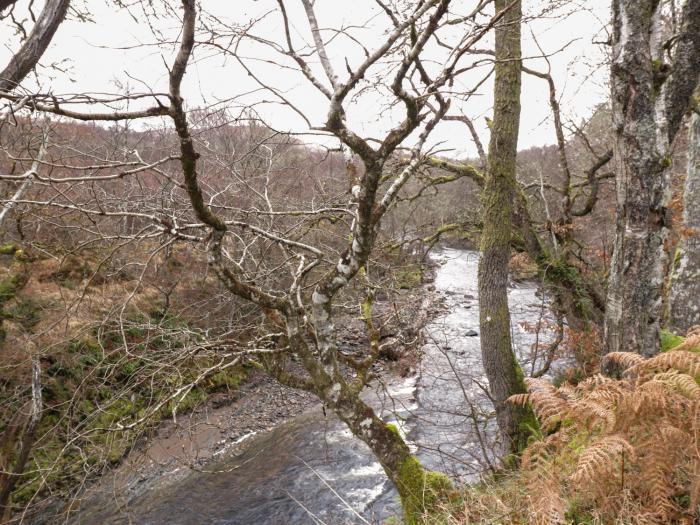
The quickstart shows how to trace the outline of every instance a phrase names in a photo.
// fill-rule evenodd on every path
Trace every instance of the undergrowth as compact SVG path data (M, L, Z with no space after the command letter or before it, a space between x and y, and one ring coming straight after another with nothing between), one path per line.
M620 380L596 374L574 385L566 383L558 387L543 379L528 379L528 393L511 397L511 403L532 405L543 432L530 443L523 454L521 468L464 490L460 506L447 508L426 520L426 524L508 523L557 524L689 524L700 523L700 352L700 327L696 327L683 339L675 339L657 356L648 359L632 353L612 353L604 357L625 370Z

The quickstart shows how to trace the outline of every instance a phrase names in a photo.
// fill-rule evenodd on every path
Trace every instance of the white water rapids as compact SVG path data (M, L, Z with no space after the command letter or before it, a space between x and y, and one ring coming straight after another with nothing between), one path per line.
M395 491L365 445L351 435L345 426L332 416L314 408L268 433L251 436L242 451L206 468L207 472L193 471L171 483L165 483L115 506L110 504L93 505L78 515L77 523L102 524L106 523L259 525L298 524L327 525L381 523L389 517L400 513ZM444 249L432 256L438 264L434 293L441 297L444 310L426 326L424 353L418 376L367 392L366 397L386 421L396 424L426 467L445 472L462 481L474 481L494 460L495 423L490 415L493 408L483 390L488 386L481 363L478 329L477 276L478 253L464 250ZM534 345L551 337L544 325L548 317L546 306L534 283L515 284L509 291L514 346L526 374L531 372ZM537 334L525 327L529 325L542 328Z

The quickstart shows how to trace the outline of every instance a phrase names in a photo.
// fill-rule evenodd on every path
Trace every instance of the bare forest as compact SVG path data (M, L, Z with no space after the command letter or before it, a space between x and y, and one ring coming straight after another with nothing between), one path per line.
M700 0L360 0L350 3L328 0L0 0L0 439L0 524L517 524L700 524Z

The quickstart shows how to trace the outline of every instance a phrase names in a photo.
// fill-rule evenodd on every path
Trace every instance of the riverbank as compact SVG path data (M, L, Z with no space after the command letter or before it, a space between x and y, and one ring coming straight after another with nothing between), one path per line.
M233 394L217 393L203 405L186 414L162 423L146 442L142 442L127 455L120 465L106 474L85 492L81 502L71 505L73 521L81 523L106 523L104 515L94 515L90 509L101 508L108 498L116 508L126 507L143 496L166 490L168 486L181 482L193 474L219 468L215 466L228 458L244 455L252 442L264 440L267 434L306 412L320 411L315 396L283 386L258 371ZM375 308L378 319L390 318L393 312L400 312L399 321L382 325L381 338L386 348L385 357L375 365L374 371L380 383L403 383L401 378L414 375L419 361L420 337L423 326L437 311L430 295L434 273L431 264L425 264L419 288L399 289L376 299ZM360 353L367 343L362 322L353 317L347 316L338 320L340 346L345 353ZM413 343L399 349L403 340ZM50 519L33 523L52 523Z

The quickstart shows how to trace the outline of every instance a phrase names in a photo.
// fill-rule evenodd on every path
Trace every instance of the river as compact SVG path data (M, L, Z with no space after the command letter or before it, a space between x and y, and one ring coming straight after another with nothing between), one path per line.
M268 433L249 436L241 452L208 464L199 471L180 472L145 492L118 504L90 505L76 517L76 524L137 524L302 525L379 524L401 513L395 491L365 445L353 437L343 424L319 408L313 408ZM484 390L488 385L481 365L478 326L477 279L478 252L443 248L432 256L437 266L434 293L441 298L444 310L425 327L423 357L417 376L368 389L365 397L382 415L385 421L396 423L424 465L463 481L474 481L493 464L498 452L492 409ZM514 346L527 375L532 365L534 344L552 336L544 327L538 334L527 328L551 320L535 283L516 283L509 290Z

